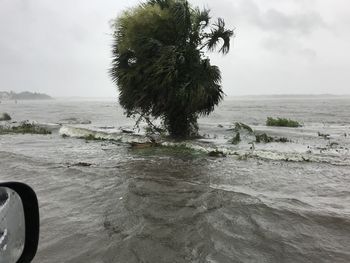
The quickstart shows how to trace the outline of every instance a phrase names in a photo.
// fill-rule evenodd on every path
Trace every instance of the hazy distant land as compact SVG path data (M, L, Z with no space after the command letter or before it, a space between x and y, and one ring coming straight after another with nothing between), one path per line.
M11 91L10 92L4 91L0 91L0 100L46 100L53 99L52 97L46 94L42 93L30 92L26 91L18 93Z

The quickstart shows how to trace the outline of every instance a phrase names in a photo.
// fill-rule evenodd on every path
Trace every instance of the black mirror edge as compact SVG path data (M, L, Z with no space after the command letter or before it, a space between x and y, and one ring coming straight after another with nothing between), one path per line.
M32 188L27 185L23 183L15 182L8 182L4 183L0 183L0 187L7 187L17 192L21 199L23 205L25 220L25 241L24 248L22 254L17 263L27 263L31 262L35 255L37 251L39 239L39 230L40 226L39 211L38 202L36 194Z

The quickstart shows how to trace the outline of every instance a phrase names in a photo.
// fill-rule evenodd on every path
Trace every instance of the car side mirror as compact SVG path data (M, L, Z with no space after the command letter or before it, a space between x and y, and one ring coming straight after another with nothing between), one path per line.
M37 198L35 192L26 184L15 182L11 182L7 183L0 183L0 263L7 262L27 263L31 262L35 255L37 250L39 238L39 211Z

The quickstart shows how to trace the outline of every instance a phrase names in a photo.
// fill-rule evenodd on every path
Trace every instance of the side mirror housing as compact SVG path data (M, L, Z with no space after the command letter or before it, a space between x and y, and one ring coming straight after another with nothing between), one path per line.
M32 188L25 184L16 182L8 182L4 183L0 183L0 262L8 262L27 263L31 262L35 255L37 250L39 238L39 214L38 201L35 193Z

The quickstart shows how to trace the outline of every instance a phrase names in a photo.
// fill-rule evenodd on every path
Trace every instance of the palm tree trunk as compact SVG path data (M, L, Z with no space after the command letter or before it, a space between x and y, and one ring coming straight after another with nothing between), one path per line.
M170 114L169 114L165 116L165 124L169 132L170 136L176 139L184 139L194 137L198 135L198 133L197 116L189 115L185 113L178 112Z

